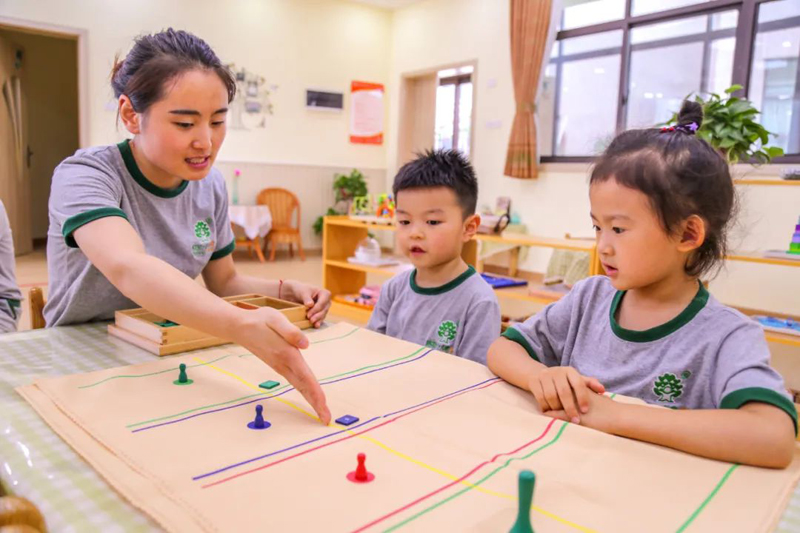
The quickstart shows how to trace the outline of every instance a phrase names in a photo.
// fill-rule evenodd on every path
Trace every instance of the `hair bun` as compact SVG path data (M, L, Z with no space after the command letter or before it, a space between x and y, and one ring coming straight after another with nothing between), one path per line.
M677 125L681 127L690 125L692 123L696 124L695 131L701 127L703 120L703 109L701 104L685 99L678 114L677 121Z

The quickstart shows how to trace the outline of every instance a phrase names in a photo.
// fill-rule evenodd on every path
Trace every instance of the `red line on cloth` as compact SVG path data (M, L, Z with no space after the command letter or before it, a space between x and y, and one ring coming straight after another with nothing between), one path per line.
M504 456L512 455L537 442L545 437L557 419L552 419L542 433L536 438L511 451L497 454L490 460L481 463L459 478L395 510L390 512L355 530L351 533L357 533L365 530L389 518L410 508L435 495L459 483L460 483L486 465L496 461L499 457Z
M272 462L265 465L242 472L201 486L204 489L212 487L235 479L242 476L266 469L284 462L326 447L348 440L391 423L414 413L433 406L443 402L474 391L484 389L504 381L498 380L483 386L465 391L456 395L451 396L402 414L398 416L367 429L340 439L317 446Z

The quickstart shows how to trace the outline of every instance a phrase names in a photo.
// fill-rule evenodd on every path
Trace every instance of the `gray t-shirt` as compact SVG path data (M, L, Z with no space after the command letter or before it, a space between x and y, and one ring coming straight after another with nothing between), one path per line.
M638 398L646 402L669 407L694 409L737 408L751 401L771 404L785 411L797 425L797 413L780 376L769 364L770 355L763 331L759 325L739 312L721 304L701 285L693 301L678 316L664 324L644 331L623 329L616 321L616 312L626 292L615 290L606 276L595 276L577 283L569 293L523 323L515 325L504 332L505 337L523 346L531 357L548 366L571 366L583 375L597 378L608 391Z
M416 283L416 270L407 271L397 275L383 285L378 302L370 318L368 329L484 364L489 346L498 337L500 330L500 312L497 299L491 287L470 266L464 273L447 284L434 288L421 288Z
M163 189L148 181L136 164L128 140L118 144L80 150L57 167L53 176L49 207L50 222L48 234L47 251L49 278L49 296L44 312L47 325L54 326L112 319L115 311L140 307L119 292L87 258L77 246L72 234L76 229L99 218L117 216L125 218L139 235L148 254L163 260L193 279L199 275L210 260L217 259L232 252L235 245L228 215L228 199L224 179L219 171L214 169L202 180L182 183L174 189Z
M0 333L16 331L21 313L21 293L15 277L15 258L12 233L7 213L1 200L0 202Z

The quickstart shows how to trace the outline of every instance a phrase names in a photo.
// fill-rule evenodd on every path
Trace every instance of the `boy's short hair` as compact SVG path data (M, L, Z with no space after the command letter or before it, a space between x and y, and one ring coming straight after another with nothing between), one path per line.
M427 150L412 161L403 165L396 176L393 185L393 192L396 201L399 192L407 189L445 187L450 189L455 193L465 218L475 213L477 204L478 188L477 180L472 165L463 154L455 150Z

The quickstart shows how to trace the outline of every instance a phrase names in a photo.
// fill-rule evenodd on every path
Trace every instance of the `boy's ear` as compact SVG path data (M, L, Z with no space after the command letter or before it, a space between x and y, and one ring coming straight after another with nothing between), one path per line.
M480 225L481 219L480 214L475 213L467 218L464 223L464 231L462 241L466 242L473 238L477 231Z
M678 250L681 252L690 252L698 248L704 243L706 235L706 228L704 220L697 215L692 215L684 221L680 233L680 238L678 244Z
M130 133L135 135L140 133L141 129L140 120L140 115L135 111L129 97L123 94L119 96L118 107L118 112L119 116L126 128Z

